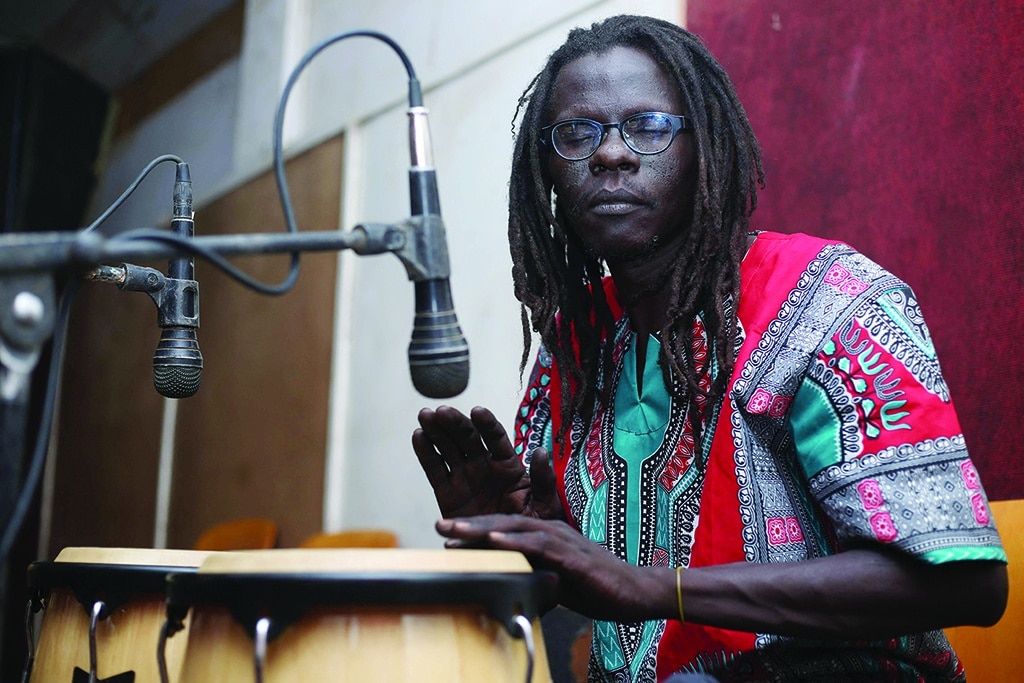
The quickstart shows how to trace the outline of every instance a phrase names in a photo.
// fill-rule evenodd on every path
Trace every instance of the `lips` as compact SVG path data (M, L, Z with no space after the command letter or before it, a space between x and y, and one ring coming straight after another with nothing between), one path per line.
M646 205L642 198L625 189L613 190L602 189L595 194L587 204L590 211L603 215L620 215L630 213Z

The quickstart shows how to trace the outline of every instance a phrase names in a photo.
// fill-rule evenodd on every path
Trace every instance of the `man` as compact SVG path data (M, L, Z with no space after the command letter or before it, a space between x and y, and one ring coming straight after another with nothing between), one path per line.
M515 447L491 412L476 407L468 418L450 407L421 411L412 442L445 518L436 525L449 547L489 547L523 552L534 566L559 573L561 603L596 620L590 666L591 680L664 680L680 672L707 672L723 680L963 680L964 672L939 629L956 624L993 624L1007 601L1005 558L913 294L905 284L845 245L800 235L750 232L750 218L762 178L759 148L727 75L695 36L665 21L622 15L571 33L521 98L523 115L511 171L509 228L516 293L524 307L525 363L531 325L543 342L515 425Z

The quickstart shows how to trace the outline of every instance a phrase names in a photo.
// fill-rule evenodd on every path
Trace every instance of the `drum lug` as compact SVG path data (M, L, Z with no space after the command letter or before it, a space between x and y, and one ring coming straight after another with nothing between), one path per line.
M530 683L533 677L533 672L535 657L535 647L532 624L528 618L521 614L514 616L514 622L517 626L520 633L515 635L523 637L527 651L527 667L525 679L526 683Z
M97 671L98 661L96 641L96 632L99 620L105 615L106 609L106 605L101 601L96 601L92 606L90 617L89 632L89 650L90 660L89 683L95 683L97 679Z
M256 622L254 630L254 657L255 683L263 683L264 669L269 633L271 629L271 620L266 617L262 617Z

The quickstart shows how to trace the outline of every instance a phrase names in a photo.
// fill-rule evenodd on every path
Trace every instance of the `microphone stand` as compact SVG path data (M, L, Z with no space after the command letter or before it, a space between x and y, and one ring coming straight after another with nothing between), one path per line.
M284 113L288 97L301 71L324 49L346 38L367 37L382 41L392 48L402 61L408 75L410 114L426 129L420 85L408 57L395 41L379 32L358 30L335 35L314 46L300 61L288 79L274 119L274 168L288 232L187 237L156 229L131 230L108 238L93 230L119 206L157 163L180 159L169 154L154 160L133 185L87 229L73 232L10 233L0 235L0 534L0 565L4 562L20 523L12 523L25 509L43 462L42 439L38 441L24 489L19 495L30 377L43 346L60 324L54 345L54 359L58 358L63 346L64 323L78 278L85 272L90 279L117 283L122 289L148 291L141 283L127 283L131 261L197 256L205 258L237 280L266 294L281 294L288 290L298 276L298 259L300 252L351 249L360 256L393 252L405 266L409 280L418 284L448 280L449 274L443 222L437 212L418 214L396 224L364 223L348 231L298 232L285 178L282 149ZM291 253L291 268L285 281L274 287L255 282L225 260L227 256ZM71 277L58 317L55 291L57 274ZM47 391L40 434L49 434L54 390ZM121 269L103 264L122 262Z
M31 377L40 356L40 350L52 333L56 317L53 278L44 273L19 273L0 279L0 364L4 368L0 380L0 502L0 529L5 529L10 518L22 473L22 455L27 423ZM5 259L0 251L0 261Z
M397 223L363 223L346 232L318 231L201 236L180 240L171 239L167 231L149 230L131 231L111 237L87 231L10 233L0 235L0 533L7 533L17 503L22 482L22 467L31 376L42 349L53 334L57 318L56 282L59 275L84 276L99 281L117 281L117 273L125 270L102 264L167 259L195 254L220 257L275 254L352 249L357 255L395 254L403 264L411 281L428 280L449 275L435 272L440 261L434 253L438 245L418 238L430 216L414 216ZM5 536L0 562L5 559L10 539ZM49 423L42 427L49 433Z

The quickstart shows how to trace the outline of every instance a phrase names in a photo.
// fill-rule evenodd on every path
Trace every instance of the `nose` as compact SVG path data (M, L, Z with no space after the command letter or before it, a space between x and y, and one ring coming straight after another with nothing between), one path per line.
M597 173L603 170L629 170L638 166L638 155L625 142L618 128L609 128L595 153L589 159L592 173Z

